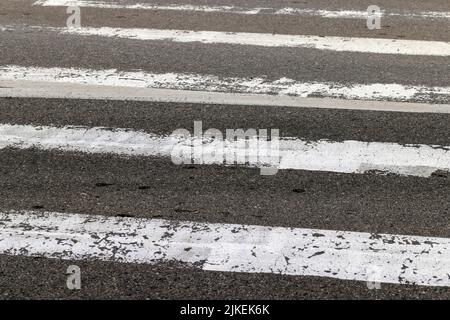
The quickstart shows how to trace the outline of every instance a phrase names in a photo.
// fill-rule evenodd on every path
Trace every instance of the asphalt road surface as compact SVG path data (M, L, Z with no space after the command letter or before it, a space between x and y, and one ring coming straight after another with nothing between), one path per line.
M349 299L450 298L450 6L447 0L413 1L376 1L381 10L381 29L367 28L367 8L375 1L357 0L316 1L232 0L196 1L102 0L3 0L0 4L0 291L1 299L131 299ZM275 175L262 175L259 163L176 163L171 156L172 133L179 128L193 133L199 120L203 129L214 128L225 134L230 129L279 129L280 158ZM81 289L68 288L68 266L80 267ZM81 26L67 25L67 19L80 8ZM189 151L196 142L195 138L180 140ZM208 146L208 138L202 137L199 146ZM237 151L232 141L224 150ZM76 8L68 14L67 7Z

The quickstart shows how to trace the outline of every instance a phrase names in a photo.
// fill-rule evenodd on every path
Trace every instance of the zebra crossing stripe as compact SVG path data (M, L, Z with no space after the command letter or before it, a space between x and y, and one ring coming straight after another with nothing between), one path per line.
M75 0L38 0L33 5L48 6L70 6L94 8L117 9L140 10L156 10L179 11L187 11L213 13L227 13L247 15L267 14L272 15L315 16L326 18L359 19L367 19L368 14L367 11L342 9L343 10L332 10L304 8L286 7L281 8L261 7L245 7L221 5L212 6L206 5L178 4L168 4L164 5L148 3L126 3L114 1L97 1ZM450 12L440 11L406 12L390 12L382 11L380 15L406 18L439 19L450 19Z
M155 41L162 40L183 43L222 44L253 46L295 48L304 48L342 52L354 52L380 54L434 56L450 56L450 42L438 41L412 40L376 38L345 37L331 36L301 35L293 35L258 33L212 31L175 30L161 29L133 28L92 27L70 28L45 28L33 27L39 29L47 29L56 31L61 33L88 36L112 37L139 40L151 40Z
M293 228L213 223L203 223L154 219L124 218L77 214L0 211L0 254L70 260L99 260L125 263L154 264L176 261L208 271L255 273L268 273L297 276L314 276L363 281L431 286L450 286L450 239L426 237Z
M248 145L239 140L233 141L227 140L225 136L223 141L212 140L205 137L199 138L201 143L196 143L194 137L164 136L135 130L115 128L57 127L43 126L0 124L0 149L9 148L54 150L89 153L109 153L127 156L153 156L174 158L174 153L187 163L191 163L194 155L200 151L203 160L201 164L231 165L226 163L225 159L230 159L229 155L244 155L248 157L258 155L273 155L278 159L241 163L236 164L258 167L267 166L282 170L289 169L346 173L360 173L376 172L423 177L429 177L436 171L450 172L450 147L429 145L406 145L382 142L368 142L348 140L338 142L326 140L311 141L293 137L280 138L278 142L279 148L275 154L272 146L250 142L252 138L247 139ZM203 146L200 150L196 149L196 145ZM218 156L225 161L217 162Z
M8 92L20 92L22 87L28 87L23 81L37 82L39 87L45 85L45 82L59 84L75 84L87 86L104 86L179 90L203 92L214 92L226 94L233 100L236 94L247 94L254 95L256 101L258 95L271 95L273 99L265 99L275 101L279 99L285 101L297 97L307 98L314 97L359 100L380 100L404 102L445 103L450 103L450 87L409 86L395 83L373 83L369 84L326 82L304 82L284 77L279 79L270 80L263 77L221 77L216 75L181 73L154 73L143 71L122 71L114 69L99 70L83 68L39 67L26 67L14 65L0 66L0 81L10 82L0 88L0 95L6 96ZM208 99L204 99L204 103L208 103ZM14 87L14 82L18 83Z

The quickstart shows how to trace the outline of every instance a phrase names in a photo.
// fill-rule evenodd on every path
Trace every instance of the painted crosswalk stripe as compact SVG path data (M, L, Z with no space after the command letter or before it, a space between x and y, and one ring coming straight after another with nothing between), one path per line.
M176 30L137 28L86 27L76 28L41 28L36 26L32 28L53 30L61 33L78 35L110 37L140 40L162 40L183 43L223 44L272 47L285 47L306 48L331 51L405 55L440 56L450 56L450 42L439 41L407 40L376 38L343 37L333 36L298 35L234 32L208 31Z
M182 73L154 73L142 71L120 71L115 69L99 70L90 69L64 68L25 67L13 65L0 66L0 81L31 81L103 86L185 90L204 92L214 92L252 94L263 94L275 96L294 97L314 97L365 100L376 100L422 102L427 103L450 103L450 87L409 86L392 83L383 84L379 83L365 84L344 84L333 82L304 82L286 78L271 80L261 77L244 78L234 77L221 77L214 75L209 75ZM0 96L4 92L9 92L12 86L4 85L0 89Z
M248 145L241 144L245 138L235 141L227 140L224 133L224 140L170 135L165 136L128 129L92 127L60 127L0 124L0 149L9 148L54 150L90 153L110 153L128 156L152 156L174 158L174 154L179 155L184 160L192 160L194 154L200 150L203 160L202 164L209 165L214 164L218 165L226 163L225 159L230 159L232 155L244 155L256 157L266 154L272 158L253 162L234 163L255 167L271 166L281 170L286 169L348 173L359 173L376 172L423 177L429 177L436 171L450 172L450 147L427 145L405 145L393 143L356 141L348 140L338 142L326 140L311 141L298 138L280 138L276 153L271 145L257 144L255 138L247 138ZM213 152L224 161L218 162L216 157L212 157ZM195 145L201 145L203 149L195 149Z
M426 237L293 228L246 225L173 221L154 219L121 218L92 215L28 212L4 212L0 213L0 254L71 260L97 260L127 263L154 264L176 261L208 271L256 273L269 273L298 276L315 276L351 280L433 286L450 286L450 239Z
M262 7L253 7L225 6L215 5L217 6L186 4L169 4L163 5L144 2L142 3L128 3L113 1L66 0L38 0L33 5L48 6L72 6L94 8L117 9L146 10L195 11L193 12L219 13L228 13L248 15L264 14L277 15L316 16L326 18L361 19L366 19L368 15L367 11L359 10L350 10L346 9L338 10L313 9L305 8L286 7L282 8ZM409 11L397 12L391 12L381 11L380 16L389 16L411 18L434 19L450 19L450 12L436 11L413 12Z
M208 31L179 30L136 28L88 27L74 28L60 28L36 26L27 26L26 29L40 31L44 31L83 36L93 36L117 38L145 41L169 41L181 43L219 44L268 47L301 48L341 52L351 52L381 54L410 55L445 57L450 56L450 42L440 41L435 41L374 38L347 37L329 36L276 34L236 32ZM9 25L0 28L11 28Z
M165 89L96 85L88 85L56 82L17 80L0 80L0 97L15 98L72 99L127 101L140 101L164 103L168 106L183 104L201 104L207 106L217 105L242 106L248 106L265 108L269 107L274 108L274 112L280 112L279 107L300 108L349 110L395 112L418 113L429 113L450 114L450 104L440 103L437 95L434 102L429 103L421 102L405 102L343 99L337 98L321 98L281 95L223 92Z

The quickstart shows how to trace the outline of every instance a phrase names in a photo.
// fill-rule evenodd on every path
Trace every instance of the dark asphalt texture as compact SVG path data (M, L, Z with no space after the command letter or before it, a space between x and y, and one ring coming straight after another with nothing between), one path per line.
M450 115L446 114L387 112L348 110L290 108L282 107L213 105L204 104L140 102L130 101L70 100L60 99L22 99L0 98L0 121L4 123L63 126L68 125L96 126L129 128L146 131L162 135L168 135L178 128L193 130L194 121L202 121L204 129L216 128L222 131L231 128L280 129L280 135L286 137L298 137L309 140L327 139L335 141L352 140L387 142L406 144L431 144L450 146Z
M272 177L261 177L258 170L237 167L197 166L174 166L169 159L96 155L28 150L7 149L0 152L0 193L3 209L47 210L60 212L157 218L196 221L251 224L448 237L450 233L448 218L450 206L450 176L438 175L428 179L370 174L344 174L287 170ZM403 143L437 143L450 146L449 116L329 110L312 110L281 108L276 110L248 107L176 105L146 103L28 99L1 99L0 123L41 125L76 125L125 127L166 134L179 127L192 128L193 120L204 120L204 128L274 128L279 125L282 135L315 139L326 138L335 140L354 139L370 141L389 141ZM385 285L377 293L367 289L364 283L337 280L288 277L275 275L217 274L165 266L140 266L93 262L74 263L81 266L89 280L82 292L74 293L65 289L61 270L70 263L35 259L7 257L4 272L8 275L18 272L15 258L25 262L19 268L30 268L23 276L10 280L7 291L12 297L105 298L284 298L443 298L448 289ZM27 275L40 273L40 279L28 284ZM18 287L25 280L30 291ZM94 289L97 280L100 284Z
M83 26L137 27L167 29L212 30L239 32L255 32L289 34L305 34L347 36L359 36L414 39L427 40L448 40L449 25L446 20L438 19L418 19L412 20L408 17L384 17L382 30L367 30L364 20L346 19L323 19L318 17L262 14L258 15L242 15L229 13L149 10L132 10L89 8L82 8ZM60 27L65 26L67 16L65 7L53 7L29 6L36 0L4 0L2 14L0 20L4 24L17 24L38 25ZM232 6L252 8L258 7L281 8L285 7L330 10L351 10L366 11L369 5L375 4L371 0L305 1L262 1L258 0L248 1L194 1L195 5L224 6ZM398 0L391 1L383 0L376 3L385 12L418 13L424 11L449 11L449 6L447 0L429 0L425 2ZM147 1L138 2L167 5L167 1ZM170 1L170 4L186 4L186 1ZM132 0L123 2L134 4Z
M97 8L81 8L83 26L100 27L145 28L218 31L287 34L307 34L326 36L345 36L402 39L427 40L449 41L450 26L446 20L438 19L413 19L406 17L383 17L381 30L369 30L366 26L366 20L350 19L325 19L318 17L307 16L275 15L264 14L260 15L243 15L226 13L177 11L105 9ZM0 18L0 25L35 25L57 27L65 27L67 16L66 7L52 7L30 6L35 0L3 0L7 3L1 5L5 7ZM369 5L373 5L373 1L338 1L342 4L333 6L328 0L326 4L315 1L310 3L304 1L302 5L295 1L282 2L273 0L266 4L262 1L255 1L251 2L239 1L233 2L240 7L269 7L273 8L294 7L302 7L332 10L339 10L344 9L366 11ZM411 6L411 0L407 6L404 1L377 1L377 5L388 12L394 12L449 11L449 5L441 1L428 1L420 6ZM207 1L208 5L224 5L234 3L228 1ZM201 6L201 1L192 2ZM170 1L171 4L178 1Z
M130 157L100 154L92 155L8 148L0 152L0 210L29 210L211 222L234 223L442 237L450 237L450 175L440 174L427 178L371 174L347 174L287 170L270 177L260 175L259 170L239 167L197 166L175 166L168 158ZM219 45L179 44L161 41L143 41L62 35L30 29L23 25L63 26L66 16L63 8L30 7L31 0L7 1L0 3L0 25L15 25L18 30L0 33L0 65L15 64L22 66L137 69L155 72L182 72L242 77L290 78L307 81L331 81L363 83L399 83L409 85L450 86L450 64L448 58L342 53L305 49L282 49ZM450 298L450 289L382 284L380 290L369 290L364 282L311 277L213 272L206 272L170 262L154 266L92 261L69 261L0 255L0 299L112 299L391 299ZM72 125L130 128L160 134L169 134L178 127L192 130L194 121L203 121L203 129L278 128L283 137L299 137L305 139L355 140L450 146L450 115L312 109L155 103L144 102L1 98L0 103L0 123L65 126ZM389 26L370 34L359 21L296 17L248 17L226 14L172 13L116 10L86 10L85 22L93 26L148 27L158 28L381 37L449 41L449 23L428 20L412 23L408 19L388 20ZM398 10L439 11L449 10L448 0L417 1L379 0L378 5ZM279 0L276 6L340 9L344 7L363 10L373 1L318 0L313 3ZM83 288L79 291L69 291L66 286L66 269L71 263L81 267ZM246 1L247 6L274 6L275 1ZM239 1L214 0L196 2L226 5Z
M285 77L304 82L337 82L345 84L396 83L405 85L450 86L450 65L448 57L437 57L394 55L383 55L363 53L336 52L304 48L276 48L249 46L216 44L180 43L161 41L147 41L90 36L63 35L50 31L26 29L12 32L0 32L0 65L10 65L52 67L64 67L102 69L116 69L125 71L140 70L157 73L166 73L170 72L214 75L222 77L264 77L272 81Z
M7 256L0 256L0 298L7 299L91 299L200 299L204 300L217 299L260 299L264 300L279 299L409 299L450 299L450 292L449 288L403 286L387 284L382 284L380 290L368 290L366 283L353 281L342 281L328 278L283 276L270 274L251 274L210 272L188 269L184 266L171 263L157 266L145 265L135 265L104 262L69 261ZM81 270L81 290L68 290L66 286L66 270L71 265L78 265Z

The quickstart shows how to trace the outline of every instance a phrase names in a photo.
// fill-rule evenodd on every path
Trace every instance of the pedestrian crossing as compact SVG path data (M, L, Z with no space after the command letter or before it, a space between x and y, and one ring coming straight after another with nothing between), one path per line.
M0 253L55 258L70 260L92 260L119 261L125 263L151 263L174 260L197 266L203 270L210 271L255 273L270 273L307 276L336 277L342 279L389 283L398 283L448 287L450 283L448 271L450 263L449 256L450 239L334 231L291 228L278 228L243 225L200 223L154 219L150 220L44 212L1 212L0 217L3 227L0 231L4 239L0 244Z
M253 125L268 109L273 116L305 109L329 112L391 112L394 118L400 112L410 119L431 113L445 120L450 110L450 88L449 65L444 62L450 55L450 41L395 39L388 36L370 38L313 34L294 34L167 29L97 26L83 26L78 29L43 25L3 25L0 34L14 35L25 30L48 38L69 37L76 40L82 51L70 53L65 62L53 61L47 57L33 57L33 53L21 53L17 59L0 60L0 97L7 103L16 99L40 99L45 108L46 100L60 98L61 112L76 113L76 109L66 108L64 100L84 100L94 104L99 100L152 103L177 103L176 107L163 105L170 119L173 108L178 108L191 121L192 105L208 106L210 111L201 111L207 122L211 113L224 112L225 108L261 106L261 115L256 110L254 119L235 117L234 123ZM449 237L416 234L379 232L375 224L372 232L336 229L331 223L327 229L245 223L241 224L228 220L218 222L157 218L124 218L101 215L95 212L40 211L21 208L2 208L0 212L0 254L68 260L93 260L145 264L162 264L175 260L205 271L272 274L438 287L449 287ZM335 175L330 180L339 179L340 175L361 175L424 183L439 178L446 179L450 171L450 144L412 142L386 136L386 140L358 139L341 136L311 140L301 136L285 135L281 126L277 169L289 172L302 171ZM164 130L141 129L127 126L87 125L69 121L62 126L54 125L51 114L45 123L26 123L22 120L4 122L0 112L0 153L13 149L32 153L36 150L87 157L94 155L118 155L126 161L135 158L169 162L174 148L181 146L188 165L208 166L212 170L226 169L255 170L255 165L230 164L213 159L197 163L189 161L200 144L204 155L212 149L217 157L216 140L206 137L180 137L169 134L179 129L180 121L167 122ZM248 57L250 50L283 50L285 57L321 56L322 62L337 56L366 62L374 69L388 61L400 64L402 75L387 72L376 80L361 67L362 75L350 78L327 62L329 72L318 66L304 79L299 65L294 65L299 77L289 77L279 70L273 71L271 77L261 71L272 67L260 62L244 76L222 68L212 69L206 63L198 73L161 63L165 58L151 50L158 46L177 53L180 61L188 51L198 53L198 61L191 62L222 60L221 64L235 64L229 53ZM164 5L149 2L68 0L27 1L29 6L45 8L75 6L92 10L175 11L206 14L217 13L250 17L257 15L313 17L323 19L365 19L368 15L360 8L337 9L298 7L246 7L233 2L216 5L198 5L184 2ZM106 67L113 59L105 55L105 65L76 65L78 54L99 54L106 39L132 51L143 46L154 59L150 64L125 56L120 61L126 63L113 69ZM449 23L449 12L431 10L414 11L382 10L381 17L429 20L444 26ZM238 141L225 141L220 150L224 154L237 154L243 150L248 155L259 153L261 148L251 149L251 136L244 145ZM434 77L421 76L409 62L416 60L420 68L435 67ZM21 64L20 55L34 59L41 62ZM382 131L390 125L383 122L378 130ZM261 51L269 56L276 55L274 51ZM274 164L259 163L256 167ZM309 80L319 74L318 80ZM434 129L424 124L430 132Z
M38 0L33 5L46 6L68 6L95 8L120 9L153 10L193 11L206 12L214 12L240 14L248 15L263 14L311 16L317 16L325 18L356 19L367 19L368 14L367 11L347 10L331 10L300 8L288 7L278 8L258 7L250 8L228 5L218 6L171 4L163 5L148 3L140 3L109 1L70 0ZM446 19L450 19L450 12L435 12L431 11L417 12L409 12L405 10L402 12L380 12L379 16L402 16L412 18L419 18Z
M250 77L246 78L234 77L221 77L214 75L179 73L151 73L142 71L134 72L121 71L114 69L100 70L90 69L25 67L14 65L1 67L0 81L33 81L53 83L62 83L104 86L161 89L171 89L187 91L199 91L207 93L213 92L247 94L259 95L259 94L308 98L309 97L319 97L339 99L404 101L411 102L426 102L432 104L438 102L450 102L450 87L440 87L410 86L393 83L350 84L331 82L302 82L283 77L273 81L260 77Z
M221 141L217 138L190 136L180 136L175 133L165 136L122 128L103 128L69 127L61 128L45 126L0 125L0 149L11 147L26 149L35 148L45 150L74 151L86 153L106 153L130 156L156 156L176 159L176 155L180 154L180 162L192 164L196 153L202 153L201 165L223 164L229 158L242 156L244 159L254 157L258 160L259 155L267 155L276 158L249 164L253 166L262 167L272 166L278 170L288 169L348 173L365 173L373 171L430 178L434 172L450 172L450 147L435 145L403 145L392 143L353 141L343 141L339 142L326 140L307 141L292 137L284 137L276 142L277 150L270 144L262 144L258 137L247 137L248 144L242 144L239 139Z
M54 31L65 33L88 36L97 36L143 40L161 40L185 43L191 42L209 44L222 44L252 46L275 47L299 47L342 52L356 52L384 54L435 56L450 56L450 43L438 41L401 40L395 39L367 38L345 37L315 36L270 34L260 33L235 33L211 31L167 30L154 29L118 28L103 27L99 28L90 28L87 27L79 29L75 28L63 29Z

